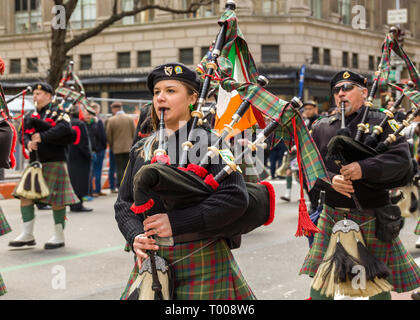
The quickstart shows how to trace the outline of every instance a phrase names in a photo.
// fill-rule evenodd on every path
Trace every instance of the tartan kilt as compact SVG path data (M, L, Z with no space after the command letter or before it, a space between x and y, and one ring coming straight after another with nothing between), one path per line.
M399 293L413 290L420 287L420 269L412 257L408 252L398 237L390 243L383 242L375 237L375 222L374 217L359 214L355 212L350 213L346 212L347 219L352 220L360 225L370 220L373 220L360 227L368 249L374 256L385 263L392 270L392 274L386 280L394 287L394 291ZM345 211L335 209L324 204L324 208L319 218L317 227L322 231L315 234L313 245L305 259L299 274L307 274L311 277L314 277L328 247L333 225L338 221L343 219ZM335 219L332 222L331 218Z
M42 170L45 181L49 189L50 195L46 198L38 201L53 206L59 207L63 207L67 205L76 204L80 202L80 201L75 193L71 184L68 172L67 165L64 161L60 161L56 162L50 162L42 163Z
M416 235L420 235L420 217L417 224L417 225L414 232Z
M7 293L6 287L3 281L1 274L0 275L0 296L1 296Z
M218 240L208 246L179 262L174 265L175 277L175 290L174 299L179 300L256 300L255 296L245 280L225 240ZM210 240L197 241L179 244L169 247L159 246L158 255L165 259L170 263L182 258L206 245ZM127 300L131 285L134 281L139 270L136 262L133 270L130 275L127 285L121 296L120 300Z
M10 225L9 225L3 212L1 206L0 209L0 236L8 233L12 231L11 230Z

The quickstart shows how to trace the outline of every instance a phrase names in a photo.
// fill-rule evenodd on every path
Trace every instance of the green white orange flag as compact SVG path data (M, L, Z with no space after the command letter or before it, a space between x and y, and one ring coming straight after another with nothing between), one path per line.
M224 125L230 123L233 115L243 101L236 90L230 92L226 91L221 87L219 86L216 117L214 129L222 132ZM232 64L232 78L236 80L237 82L242 83L250 82L242 54L237 43L235 41L235 45L232 45L228 58ZM252 111L251 107L244 115L240 121L233 127L233 135L237 134L249 128L257 123L256 119Z

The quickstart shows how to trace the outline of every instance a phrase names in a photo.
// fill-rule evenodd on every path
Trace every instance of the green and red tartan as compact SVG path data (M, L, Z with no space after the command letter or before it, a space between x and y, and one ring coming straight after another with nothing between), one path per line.
M42 164L44 177L50 191L50 195L45 199L41 200L41 202L49 204L52 206L56 206L59 207L79 203L80 201L75 193L71 184L68 172L67 165L65 162L50 162Z
M3 212L1 206L0 209L0 236L8 233L12 231L11 230L10 225L9 225Z
M174 266L175 274L175 295L174 299L179 300L250 300L256 299L251 289L245 280L225 240L218 240L208 246L179 262ZM203 240L180 244L170 247L160 247L158 255L164 258L170 263L182 258L206 245L211 240ZM136 262L126 287L121 296L121 300L126 300L132 284L138 273L138 266Z
M372 217L355 213L346 213L347 219L352 220L360 225L366 222L368 222L360 227L368 249L377 258L385 262L392 271L392 274L386 279L390 284L394 286L394 291L401 293L409 291L420 287L420 269L412 257L408 252L398 237L390 243L386 243L379 240L375 237L375 222ZM315 234L313 245L305 259L299 274L307 274L311 277L315 276L319 266L328 247L333 225L338 221L343 219L345 212L325 205L324 209L319 218L317 227L322 231Z
M417 225L414 232L416 235L420 235L420 217L417 224Z
M50 192L50 195L46 198L39 201L47 204L58 207L63 207L67 205L76 204L80 202L80 201L75 193L71 184L66 163L61 161L57 162L52 162L42 163L42 167L43 175Z
M0 273L0 296L5 295L7 292L7 290L1 275Z

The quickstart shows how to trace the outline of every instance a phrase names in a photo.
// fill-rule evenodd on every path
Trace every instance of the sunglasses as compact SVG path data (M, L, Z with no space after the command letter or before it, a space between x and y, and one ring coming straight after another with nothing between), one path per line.
M349 83L346 83L340 86L337 86L332 89L332 92L334 95L339 93L341 89L344 92L348 92L354 89L357 85Z

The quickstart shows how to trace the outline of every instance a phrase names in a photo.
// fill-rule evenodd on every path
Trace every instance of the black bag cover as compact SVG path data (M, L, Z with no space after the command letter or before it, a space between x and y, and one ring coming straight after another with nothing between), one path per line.
M350 137L340 135L332 138L328 144L327 148L328 150L327 155L327 159L334 161L337 160L341 161L342 165L346 165L358 161L373 157L379 154L376 150ZM376 183L362 179L359 181L366 186L372 189L383 190L387 190L407 185L415 175L412 166L405 176L402 176L399 180L384 184L382 183Z
M5 119L3 119L0 115L0 168L10 169L10 154L12 145L13 133L13 132L10 126Z
M375 209L376 225L376 238L382 241L386 242L390 242L398 236L401 229L402 229L404 221L401 215L400 207L397 205L390 204L385 206Z
M193 173L180 170L177 167L163 164L153 163L155 164L144 165L136 174L134 178L134 198L136 207L142 205L148 202L151 197L151 192L158 194L162 202L167 210L187 208L197 204L209 197L215 191L201 178ZM270 191L266 185L254 183L246 183L249 196L249 203L246 212L237 220L230 225L224 228L220 233L226 236L234 236L247 233L263 225L267 221L274 210L274 191ZM213 236L218 234L212 232L208 232Z

